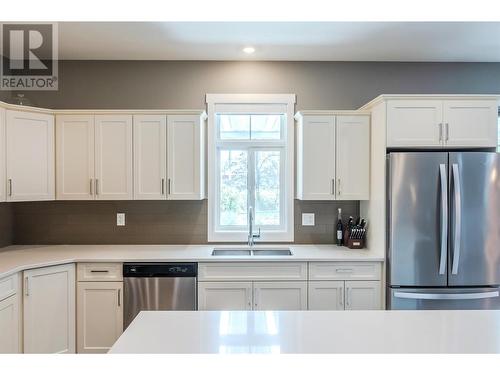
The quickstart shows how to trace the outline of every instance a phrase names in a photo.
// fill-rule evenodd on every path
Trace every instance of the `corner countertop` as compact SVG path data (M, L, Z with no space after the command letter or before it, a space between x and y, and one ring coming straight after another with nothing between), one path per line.
M367 249L359 250L354 250L334 245L257 245L253 248L290 248L294 255L285 257L273 256L210 256L213 248L242 248L242 245L221 245L211 244L209 245L55 245L37 246L29 245L21 246L17 245L4 248L0 253L0 278L21 271L28 269L67 263L80 262L154 262L176 261L183 262L273 262L278 261L282 262L297 261L345 261L349 262L366 261L385 261L383 256Z
M297 354L310 353L500 353L500 310L430 310L402 311L188 311L142 311L134 320L108 352L112 354L125 353L191 353L195 354L224 353L268 353L272 354L287 353Z

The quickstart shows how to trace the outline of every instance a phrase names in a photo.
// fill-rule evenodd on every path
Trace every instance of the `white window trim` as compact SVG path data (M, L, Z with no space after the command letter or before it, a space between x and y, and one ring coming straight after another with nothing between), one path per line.
M285 169L285 174L283 187L285 191L284 208L285 225L283 230L266 230L262 232L259 241L264 242L293 242L294 238L294 180L294 118L296 98L295 94L207 94L206 99L208 114L208 198L208 242L247 242L248 231L217 231L216 212L216 198L217 174L216 155L217 129L215 114L216 105L233 104L251 105L270 104L286 105L286 148L284 165Z

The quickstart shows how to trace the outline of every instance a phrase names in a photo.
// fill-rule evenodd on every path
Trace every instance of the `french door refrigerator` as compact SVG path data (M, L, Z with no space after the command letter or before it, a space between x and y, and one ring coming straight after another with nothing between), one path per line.
M484 152L397 152L388 154L388 230L387 309L500 309L500 154Z

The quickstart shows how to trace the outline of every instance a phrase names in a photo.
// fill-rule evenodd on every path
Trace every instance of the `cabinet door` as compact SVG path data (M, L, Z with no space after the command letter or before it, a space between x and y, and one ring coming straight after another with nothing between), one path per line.
M6 199L6 178L5 173L6 163L5 144L6 146L5 135L5 116L6 112L4 108L0 108L0 202L5 201Z
M307 310L307 282L254 282L253 289L253 310Z
M24 271L24 353L75 353L75 264L68 264Z
M198 310L252 310L252 282L198 282Z
M337 116L336 121L336 176L337 180L336 189L336 200L369 200L370 171L370 122L368 116Z
M299 124L297 135L297 198L304 200L333 200L335 197L334 193L335 175L335 118L332 116L305 116Z
M345 310L376 310L381 309L381 290L380 281L345 281Z
M166 151L166 115L137 115L133 117L134 139L134 199L144 199L157 200L166 199L166 162L167 158Z
M96 135L96 183L95 190L97 200L131 200L133 197L133 171L132 116L122 115L100 115L95 117Z
M77 291L77 349L78 353L106 353L115 342L121 334L123 330L123 282L78 282Z
M94 199L94 142L95 137L94 130L94 116L80 116L62 115L56 117L56 198L59 200L90 200Z
M316 282L309 282L308 289L308 310L344 310L344 281L318 281Z
M442 147L442 100L389 100L387 103L387 147Z
M193 115L172 115L167 117L167 148L168 156L167 160L168 166L167 172L168 184L168 199L177 200L197 200L204 199L204 188L205 184L204 171L204 144L205 140L204 131L204 123L199 116Z
M7 190L7 201L24 201L51 200L55 199L54 150L54 117L50 115L6 110L6 128Z
M498 137L497 129L498 125L498 105L496 100L445 100L443 106L443 121L445 125L445 140L447 146L456 147L497 147Z
M9 297L1 301L0 302L0 354L13 353L20 353L20 327L19 298L17 294Z

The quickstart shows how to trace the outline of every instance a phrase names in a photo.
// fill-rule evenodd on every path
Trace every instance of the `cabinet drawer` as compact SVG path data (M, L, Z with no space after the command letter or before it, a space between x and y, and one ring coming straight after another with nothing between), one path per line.
M19 278L18 274L14 274L1 279L0 280L0 301L4 299L17 293L18 289L19 282Z
M77 281L123 281L122 268L122 263L77 263Z
M381 280L381 264L373 262L348 262L311 262L309 265L309 279L312 280Z
M198 277L199 281L224 281L229 280L233 281L244 280L307 280L307 265L303 262L268 262L248 262L234 263L228 262L226 263L200 263L198 269Z

